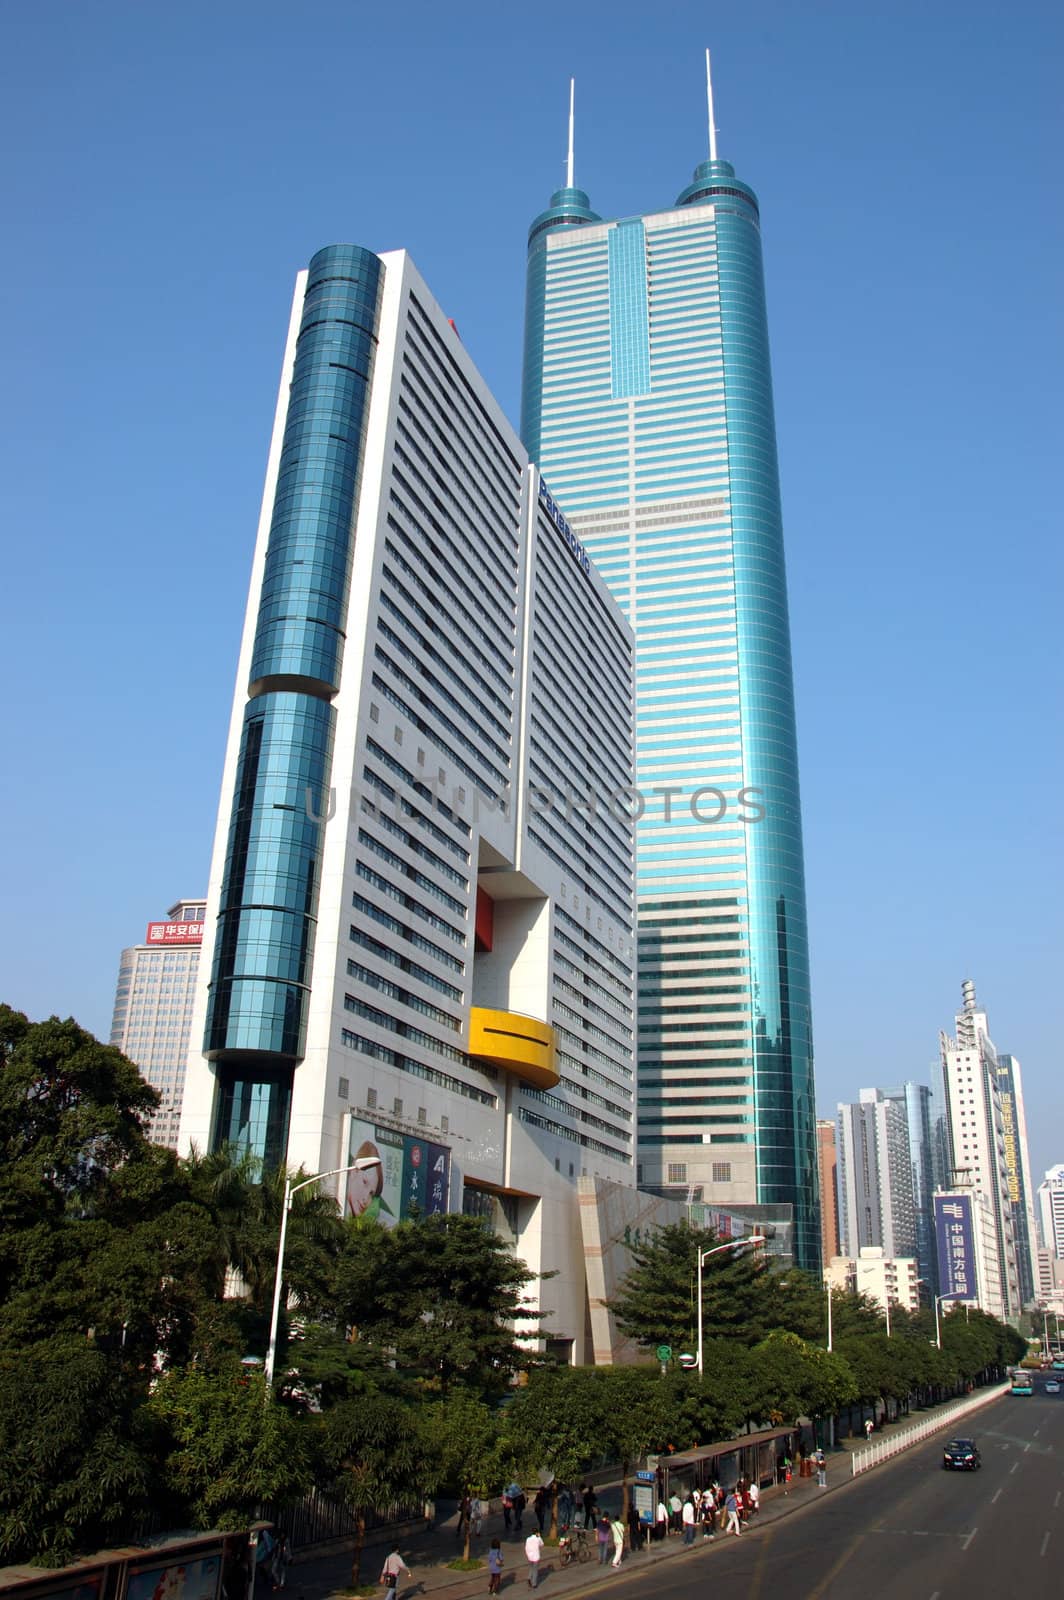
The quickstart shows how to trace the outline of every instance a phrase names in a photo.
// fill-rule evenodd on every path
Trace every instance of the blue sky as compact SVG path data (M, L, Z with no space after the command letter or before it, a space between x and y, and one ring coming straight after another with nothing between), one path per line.
M318 246L336 240L409 249L508 413L517 422L526 225L563 180L568 77L577 76L577 179L605 217L670 205L706 152L702 49L713 49L720 152L758 192L762 208L790 582L806 838L820 1114L867 1084L924 1078L971 975L999 1043L1023 1062L1034 1174L1064 1157L1064 1091L1054 1002L1060 967L1060 461L1062 11L1048 3L786 3L635 5L632 0L389 6L322 0L310 11L270 1L42 3L0 17L0 130L7 155L1 272L7 378L0 394L6 779L0 816L6 913L0 921L0 995L34 1015L70 1014L107 1036L119 951L176 897L204 890L251 553L293 276Z

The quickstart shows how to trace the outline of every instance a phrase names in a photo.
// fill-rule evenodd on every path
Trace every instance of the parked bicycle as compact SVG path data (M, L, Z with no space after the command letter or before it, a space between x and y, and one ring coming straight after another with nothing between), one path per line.
M562 1567L575 1562L586 1562L591 1559L591 1549L585 1529L579 1527L564 1527L559 1536L559 1554Z

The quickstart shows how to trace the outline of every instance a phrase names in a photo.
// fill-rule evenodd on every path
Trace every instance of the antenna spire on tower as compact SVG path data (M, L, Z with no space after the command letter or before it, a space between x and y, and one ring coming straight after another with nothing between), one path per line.
M709 151L710 160L715 162L717 158L716 129L715 124L711 75L710 52L707 47L705 54L706 60L706 82L708 117Z
M570 96L568 134L567 176L567 185L570 189L574 187L574 119L575 97L575 78L570 79Z

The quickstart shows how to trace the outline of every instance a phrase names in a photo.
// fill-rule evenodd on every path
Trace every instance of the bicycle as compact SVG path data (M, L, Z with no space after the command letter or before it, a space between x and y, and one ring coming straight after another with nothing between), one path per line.
M561 1565L565 1567L575 1562L585 1563L591 1559L591 1550L585 1530L579 1527L563 1529L559 1537L559 1549Z

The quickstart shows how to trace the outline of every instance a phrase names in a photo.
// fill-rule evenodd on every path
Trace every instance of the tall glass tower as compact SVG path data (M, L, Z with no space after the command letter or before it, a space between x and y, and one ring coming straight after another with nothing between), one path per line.
M645 1187L701 1190L704 1200L792 1207L795 1260L816 1269L820 1256L809 965L790 643L758 203L754 192L717 153L710 90L710 153L671 209L613 221L600 219L573 177L571 107L568 181L529 232L522 416L523 440L636 631L639 962L639 1163Z

